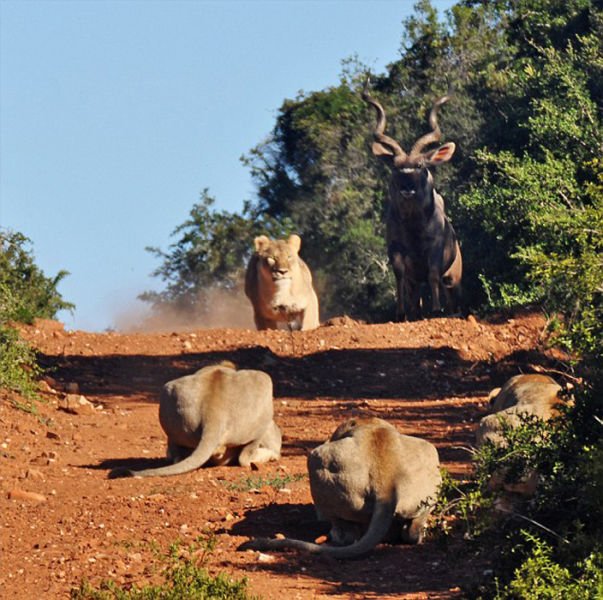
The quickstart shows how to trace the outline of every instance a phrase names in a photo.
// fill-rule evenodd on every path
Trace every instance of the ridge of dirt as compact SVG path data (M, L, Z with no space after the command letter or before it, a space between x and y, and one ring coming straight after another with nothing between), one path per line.
M465 447L472 445L477 422L485 412L488 392L516 373L552 369L558 357L543 348L544 319L536 313L489 320L443 318L411 323L367 325L340 317L314 331L299 332L222 329L149 334L67 332L59 322L41 321L21 329L22 336L38 349L42 364L49 369L37 417L12 407L10 393L0 391L0 588L6 598L64 598L85 578L97 586L102 579L112 579L121 585L142 584L157 577L157 555L178 539L188 543L211 530L218 542L208 570L248 578L250 591L265 598L455 598L476 573L477 566L462 540L452 540L446 545L430 539L420 546L380 546L364 560L343 562L288 552L260 557L256 551L239 552L236 548L250 537L277 534L310 539L325 533L314 517L306 474L305 458L311 449L326 440L342 419L361 414L386 418L402 432L423 437L436 445L443 465L458 479L470 472L470 456ZM275 387L275 417L284 432L282 459L255 472L238 467L208 468L173 478L107 480L109 469L127 465L136 468L164 464L165 438L157 419L157 398L162 383L227 358L242 368L258 368L271 374ZM241 490L243 480L290 476L292 481L280 492L267 485L260 489ZM84 396L92 405L66 406L66 392Z

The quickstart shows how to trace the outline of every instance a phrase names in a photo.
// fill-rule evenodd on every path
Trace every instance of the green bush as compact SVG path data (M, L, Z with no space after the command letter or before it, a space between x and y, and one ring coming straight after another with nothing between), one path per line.
M496 591L495 600L597 600L603 597L603 553L593 553L573 567L574 574L567 568L562 566L552 558L553 550L551 546L537 537L528 533L524 533L525 543L531 550L514 572L513 577L509 583Z
M0 388L14 390L29 399L33 399L36 395L36 389L35 378L40 372L36 362L35 352L20 338L18 332L14 329L0 324Z
M164 582L159 585L150 585L142 587L133 586L123 590L114 581L105 581L96 589L84 580L78 588L71 591L71 600L252 600L257 597L248 595L246 579L236 581L221 573L216 576L210 576L205 566L215 545L215 538L211 535L199 539L184 550L178 542L172 545L168 554L164 559L168 563L163 573Z
M63 300L57 289L58 284L68 273L62 270L53 278L46 277L35 263L31 247L31 241L20 233L0 228L0 324L10 320L29 324L34 318L54 318L59 310L73 310L74 305Z
M20 233L0 229L0 388L16 391L30 400L35 397L35 378L41 373L36 361L35 353L22 339L10 323L19 322L29 323L36 317L53 318L60 309L72 309L73 305L63 300L56 286L66 274L63 270L54 278L47 278L36 265L30 247L31 241Z

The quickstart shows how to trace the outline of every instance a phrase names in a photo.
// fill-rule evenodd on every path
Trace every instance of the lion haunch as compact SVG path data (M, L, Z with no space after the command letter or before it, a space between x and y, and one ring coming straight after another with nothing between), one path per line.
M131 476L162 476L186 473L207 464L224 465L238 462L243 467L280 458L281 433L273 418L273 389L271 377L263 372L255 370L234 370L233 365L221 364L205 367L193 374L173 380L165 384L161 392L159 412L160 423L167 436L167 456L175 462L171 465L138 471L118 469L111 472L110 477Z
M504 447L508 444L504 436L505 428L517 428L523 423L526 417L536 417L546 422L560 413L556 407L560 402L559 393L562 389L551 377L539 374L521 374L511 378L500 388L494 389L490 394L490 414L481 419L476 434L476 442L478 447L488 442L498 447ZM508 469L502 468L494 471L488 484L489 489L493 491L502 490L523 496L532 496L536 491L538 483L538 473L533 469L526 469L516 481L507 481Z
M301 244L300 236L292 235L286 240L271 240L263 235L254 239L255 251L248 264L245 281L245 292L253 306L255 322L258 330L276 329L279 323L285 323L292 329L310 330L319 326L319 314L318 299L312 284L312 275L307 265L298 255Z
M540 374L520 374L511 378L500 388L494 389L490 394L490 414L481 419L476 435L476 441L479 447L488 440L497 445L503 444L503 421L512 427L517 427L521 422L521 415L532 415L546 421L559 413L554 407L561 402L558 395L562 388L551 377Z
M421 541L424 525L435 504L441 479L438 454L435 447L427 441L398 433L392 425L378 418L350 419L338 427L329 440L311 452L308 461L311 492L319 520L328 520L331 524L330 537L331 544L321 545L293 539L256 539L242 545L240 549L275 550L289 548L341 558L355 558L368 552L381 542L417 543Z

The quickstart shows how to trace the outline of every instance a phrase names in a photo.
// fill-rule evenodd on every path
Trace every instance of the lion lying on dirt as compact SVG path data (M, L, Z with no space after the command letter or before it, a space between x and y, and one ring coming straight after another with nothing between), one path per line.
M260 538L244 543L239 549L276 550L290 548L340 558L354 558L367 553L383 541L393 542L420 543L425 523L434 506L441 481L438 453L435 447L427 441L398 433L392 425L379 418L349 419L338 427L328 441L314 449L308 457L310 487L318 518L331 522L330 544L322 545L294 539L272 539Z
M291 329L309 330L319 326L319 314L318 299L312 284L312 275L307 265L298 255L301 244L300 236L292 235L286 240L272 240L263 235L254 239L255 251L248 264L245 281L245 292L253 306L255 322L258 330L276 329L278 323L285 323Z
M160 424L167 436L167 456L175 462L171 465L138 471L119 468L110 473L110 478L129 476L161 476L182 474L199 468L205 464L224 465L238 462L243 467L280 458L281 433L273 418L273 390L271 377L260 370L237 370L232 363L225 362L218 365L207 366L193 374L173 380L165 384L161 393L159 411Z

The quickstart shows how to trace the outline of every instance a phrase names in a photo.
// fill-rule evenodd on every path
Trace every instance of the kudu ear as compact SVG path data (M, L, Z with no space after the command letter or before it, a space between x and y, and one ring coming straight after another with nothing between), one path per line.
M270 241L268 237L264 235L263 235L256 237L254 240L254 245L256 252L260 252L269 245Z
M394 156L393 151L386 146L376 141L372 143L372 151L375 156L381 158L390 158Z
M449 142L432 151L425 154L425 164L430 166L433 165L437 165L449 161L453 155L456 147L454 142Z
M301 245L301 239L298 235L294 234L293 234L289 236L288 240L288 244L295 253L299 253L299 252Z

